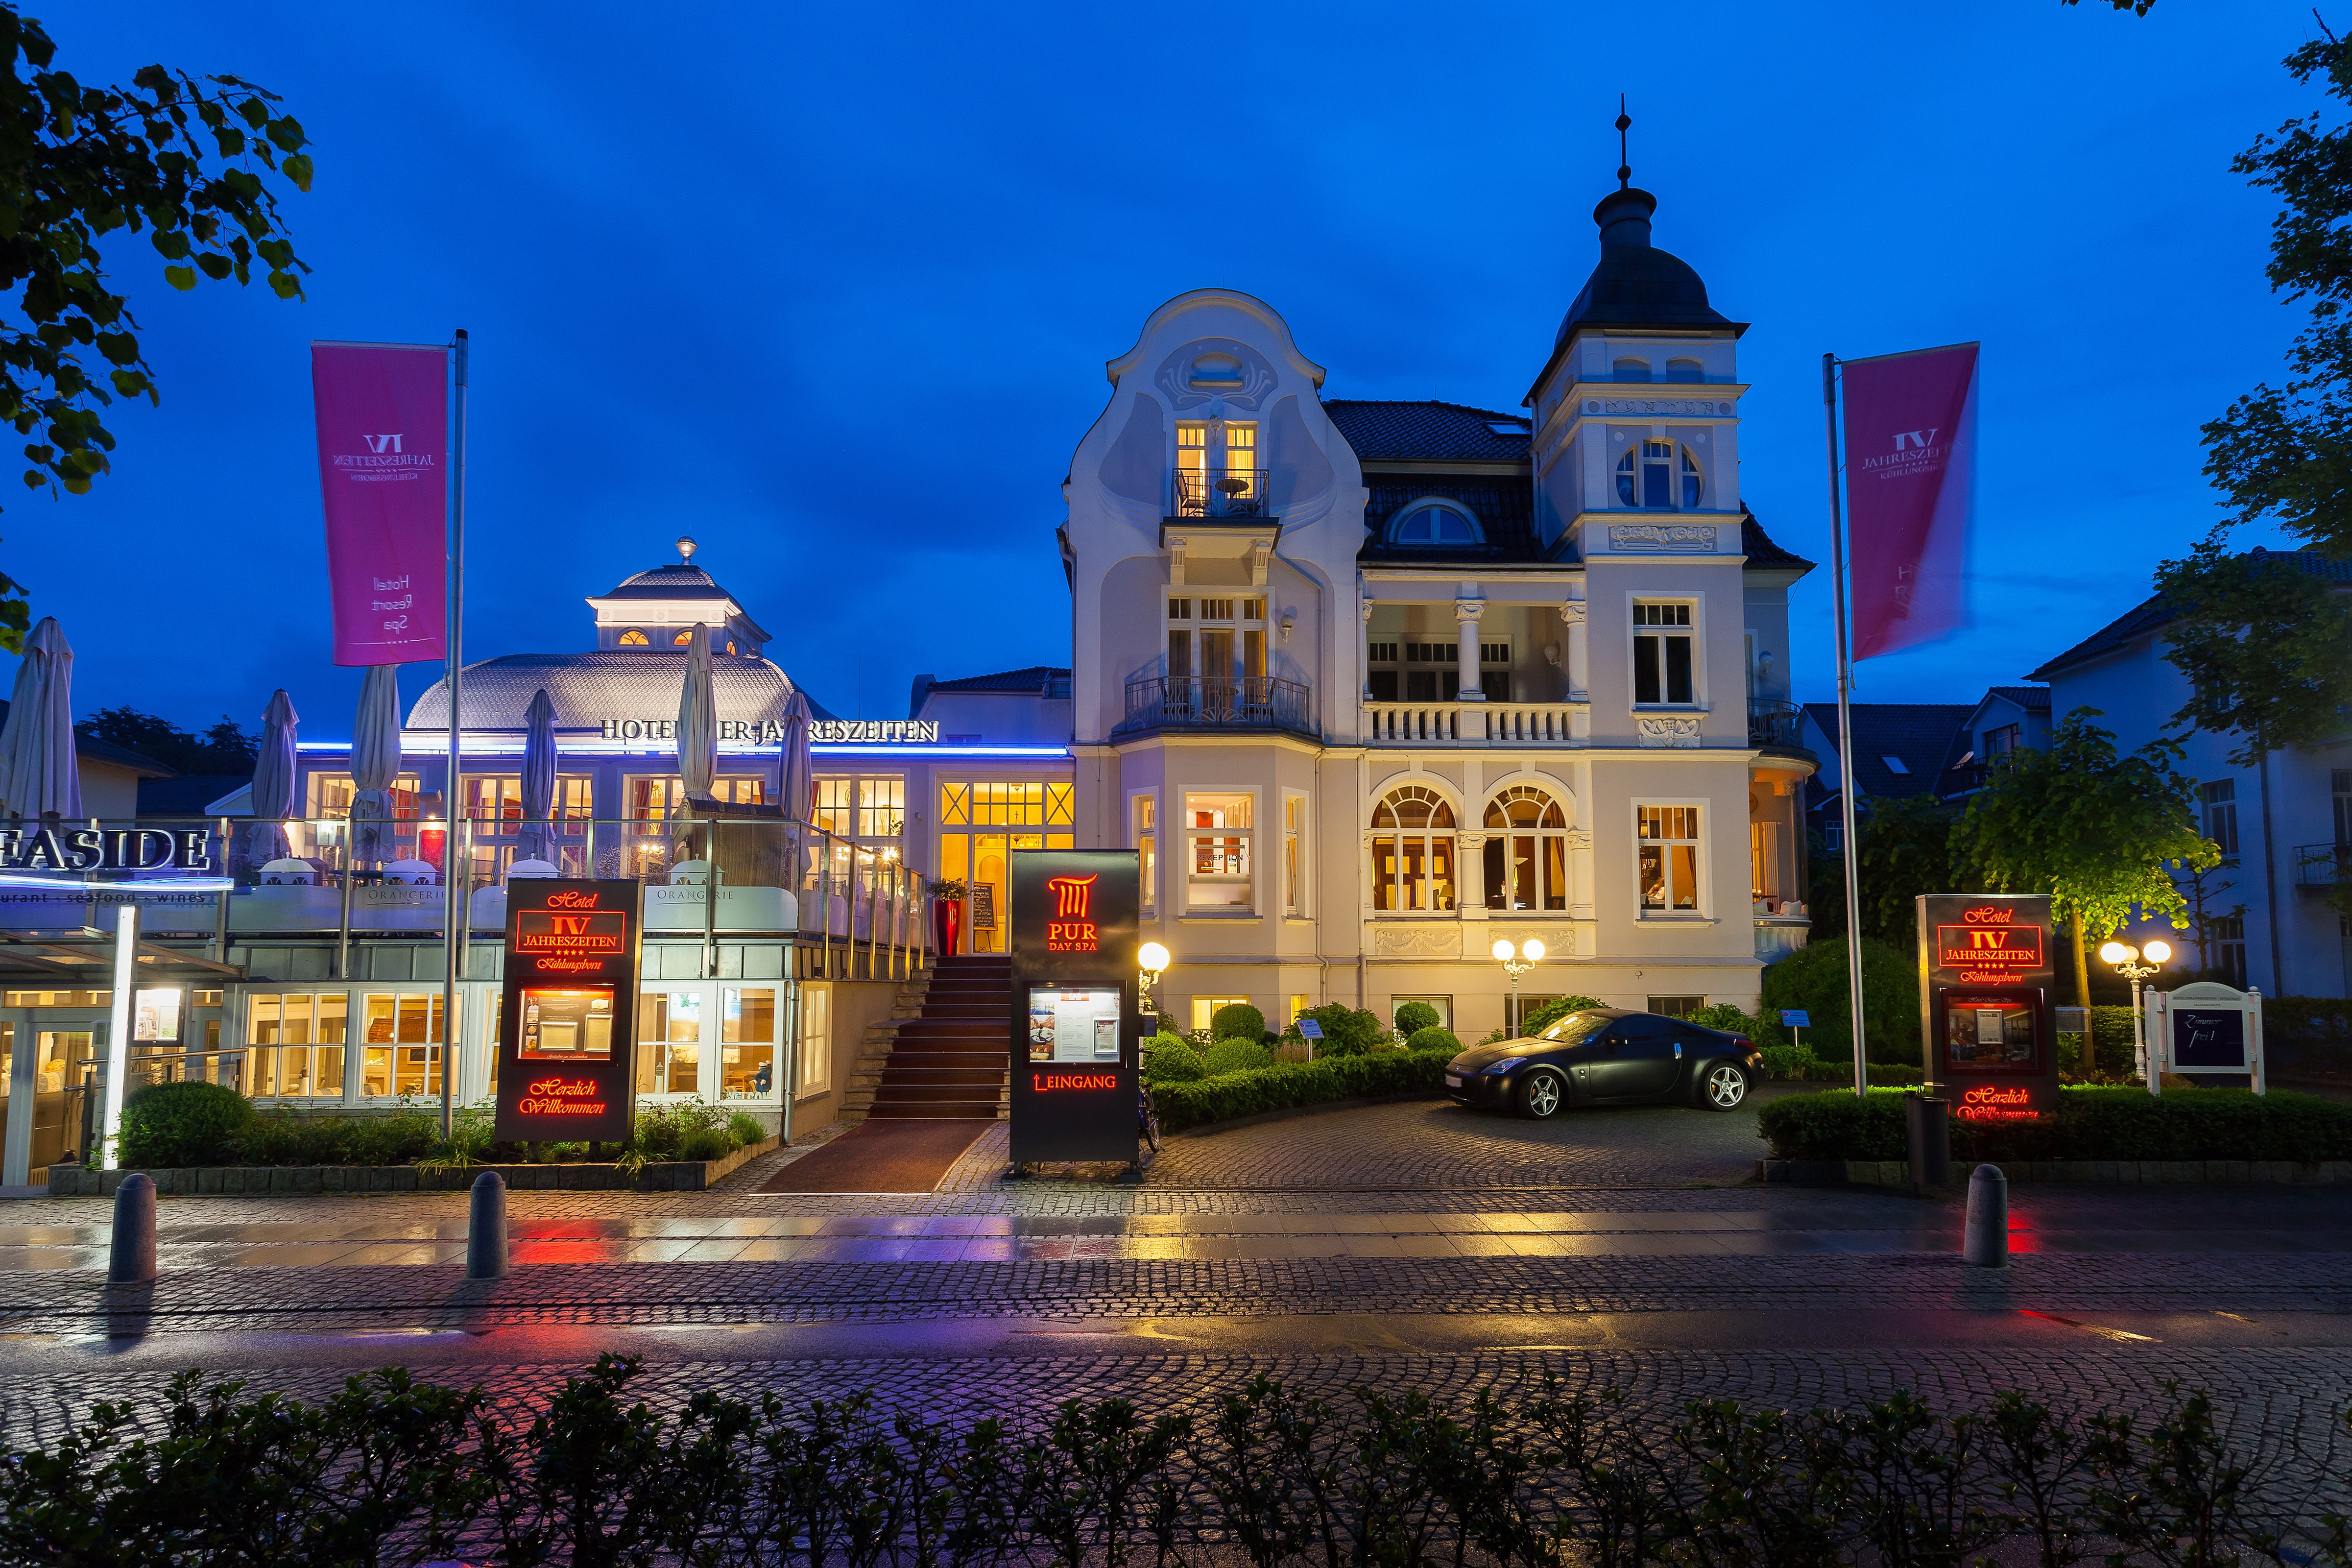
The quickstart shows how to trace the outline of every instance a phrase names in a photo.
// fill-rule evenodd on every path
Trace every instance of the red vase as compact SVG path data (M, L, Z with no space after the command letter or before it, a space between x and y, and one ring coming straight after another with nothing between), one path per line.
M937 953L948 955L956 953L962 913L961 900L935 898L932 910Z

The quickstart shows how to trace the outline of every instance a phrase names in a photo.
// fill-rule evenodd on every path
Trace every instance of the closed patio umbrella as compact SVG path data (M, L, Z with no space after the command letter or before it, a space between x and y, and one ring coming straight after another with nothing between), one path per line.
M285 689L277 689L263 713L263 731L257 749L251 800L252 816L262 820L256 828L248 853L257 866L289 853L280 822L295 814L296 735L299 718Z
M681 689L675 735L676 753L685 793L690 798L709 798L715 781L717 760L717 723L709 629L700 624L695 626L688 667Z
M524 848L529 857L554 862L554 833L541 826L551 819L558 777L558 755L555 734L555 710L545 689L538 689L526 712L525 741L520 777L521 806L526 824Z
M813 714L807 696L795 687L785 703L780 784L781 801L785 817L805 823L813 815L814 783L810 741Z
M398 779L402 762L401 726L396 666L382 665L367 668L355 717L352 763L355 793L352 806L356 861L373 865L395 857L382 825L392 820L392 788Z
M51 815L69 818L83 815L70 700L72 650L55 617L44 617L27 637L5 725L0 727L0 809L12 816L32 817Z

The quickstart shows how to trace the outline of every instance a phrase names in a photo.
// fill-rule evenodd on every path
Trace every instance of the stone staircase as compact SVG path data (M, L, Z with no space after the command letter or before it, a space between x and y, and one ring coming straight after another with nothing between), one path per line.
M892 1019L868 1027L845 1097L843 1121L853 1124L870 1119L1001 1119L1008 1113L1010 961L1003 955L948 956L897 991Z

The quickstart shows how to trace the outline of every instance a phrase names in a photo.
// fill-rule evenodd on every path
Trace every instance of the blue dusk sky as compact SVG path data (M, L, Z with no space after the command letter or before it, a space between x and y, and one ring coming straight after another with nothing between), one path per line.
M1970 701L2120 615L2216 516L2198 428L2278 364L2300 318L2262 279L2273 203L2227 167L2257 133L2321 104L2278 66L2315 28L2305 5L2160 0L2148 17L2035 0L1953 5L1551 3L1283 5L1224 16L1165 6L301 5L107 2L32 6L83 81L122 79L149 61L247 77L281 94L315 139L316 189L283 204L311 276L304 303L216 286L173 294L145 241L118 236L108 260L133 295L163 404L116 410L113 472L81 498L16 490L0 520L0 562L77 647L76 710L126 702L194 726L225 712L250 726L282 684L313 739L348 736L359 673L331 667L306 345L311 340L473 341L467 653L473 657L591 647L585 596L667 558L678 533L775 637L770 655L836 713L903 717L909 679L1067 661L1069 607L1053 537L1069 456L1108 397L1102 370L1162 300L1202 285L1248 289L1281 311L1336 398L1438 398L1515 412L1598 252L1590 210L1615 180L1617 94L1631 99L1635 182L1660 197L1654 240L1693 264L1745 336L1741 490L1780 543L1828 562L1819 360L1982 340L1980 492L1968 632L1859 668L1863 701ZM1801 698L1833 694L1826 566L1795 591L1793 671Z

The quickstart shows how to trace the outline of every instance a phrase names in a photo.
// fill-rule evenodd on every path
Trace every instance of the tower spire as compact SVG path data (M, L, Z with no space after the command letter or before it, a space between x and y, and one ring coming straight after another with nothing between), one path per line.
M1627 135L1632 121L1626 110L1625 94L1621 93L1621 111L1614 123L1620 133L1621 148L1621 165L1617 171L1622 190L1629 186L1631 174Z

